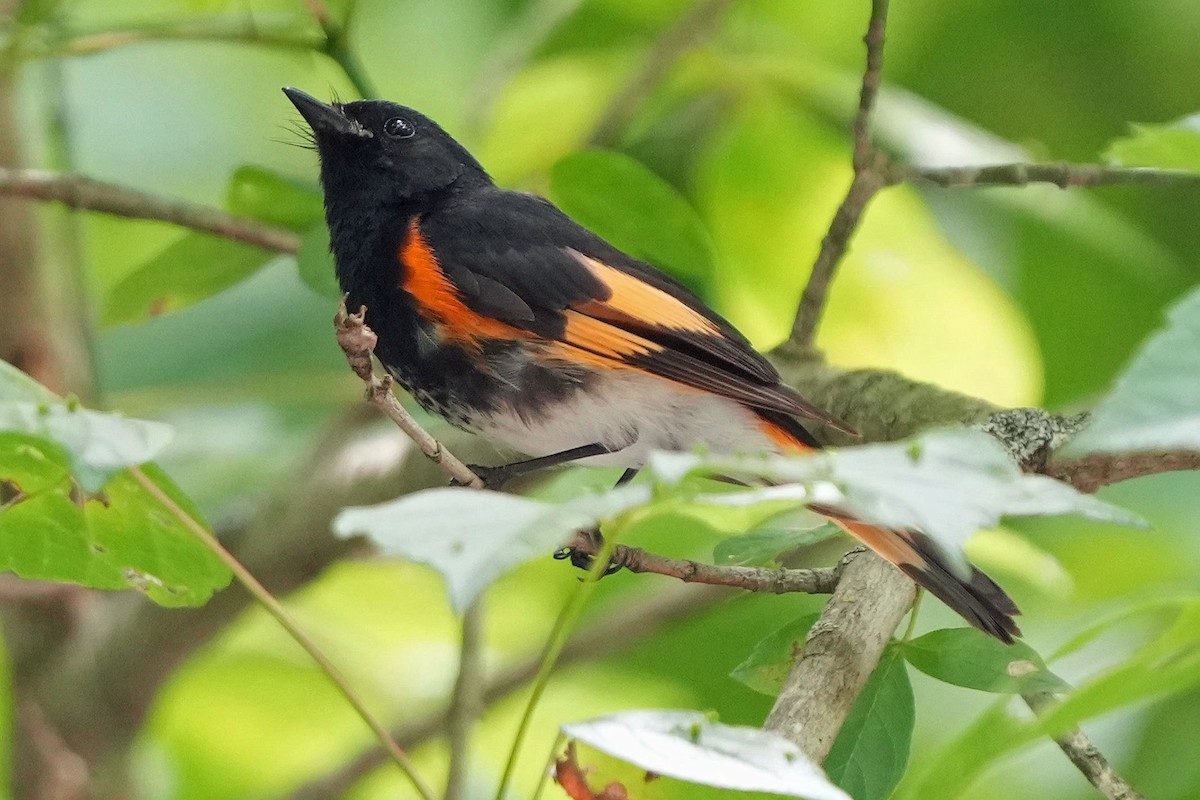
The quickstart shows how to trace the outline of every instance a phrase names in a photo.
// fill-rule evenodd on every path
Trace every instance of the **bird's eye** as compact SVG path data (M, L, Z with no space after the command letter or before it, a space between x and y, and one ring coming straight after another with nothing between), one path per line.
M395 138L409 138L415 135L416 131L413 125L403 118L399 117L389 118L384 124L383 129L388 136Z

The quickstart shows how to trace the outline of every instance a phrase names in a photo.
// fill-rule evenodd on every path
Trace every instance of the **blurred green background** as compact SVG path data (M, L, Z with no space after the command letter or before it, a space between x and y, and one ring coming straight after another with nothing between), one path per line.
M889 189L872 204L835 285L819 342L835 364L889 368L1000 403L1074 410L1092 402L1161 319L1162 308L1200 278L1200 197L1192 187L948 190L905 186ZM165 224L44 211L47 271L62 278L58 308L85 309L97 404L176 424L179 438L164 464L219 530L237 531L360 397L329 329L335 302L308 287L291 258L248 259L183 242L190 234ZM340 68L322 54L254 39L318 40L322 32L302 0L39 0L8 25L27 164L71 171L161 194L224 207L235 171L252 164L315 188L316 158L287 126L298 118L278 88L290 84L320 96L356 94ZM765 350L785 339L809 266L850 177L848 122L856 103L868 2L741 0L656 83L612 146L639 162L685 198L702 223L696 262L667 264ZM1191 1L896 0L891 14L877 135L882 146L920 165L952 165L1028 159L1098 161L1136 123L1168 123L1200 111L1200 6ZM691 0L360 0L348 32L349 44L385 97L422 109L468 145L501 184L545 193L571 209L578 179L564 160L584 148L605 107ZM369 742L367 732L312 664L265 615L251 611L183 665L158 698L135 749L141 798L275 798L337 767ZM1045 654L1111 610L1196 587L1200 581L1200 478L1179 473L1134 481L1103 493L1155 523L1148 533L1064 520L1014 526L1040 553L1037 562L987 538L975 553L1022 605L1027 640ZM760 725L771 701L726 677L761 637L821 603L810 597L751 597L730 599L652 638L563 670L541 705L517 786L527 797L554 738L555 723L629 707L714 708L724 721ZM386 720L400 720L441 707L456 669L457 628L435 575L411 565L355 561L338 564L291 598L298 616ZM1087 725L1097 742L1149 797L1200 798L1199 696L1195 692L1124 710ZM500 668L538 649L577 575L548 558L508 577L489 594L488 665ZM1049 740L991 767L965 796L972 800L1094 796ZM925 770L994 698L918 676L913 772ZM489 709L479 735L478 797L490 796L520 709L520 693ZM1133 650L1156 621L1142 616L1056 666L1068 680L1080 680ZM679 519L663 529L638 531L634 542L674 555L709 558L722 530ZM605 581L585 615L602 619L670 586L653 577L621 575ZM169 264L178 300L151 317L129 300L139 271ZM355 798L408 797L409 788L386 766L344 796ZM419 767L444 769L444 747L435 741L414 751ZM918 629L957 624L946 608L927 602ZM555 492L608 477L560 475ZM667 781L656 796L700 796ZM654 231L657 220L640 216L630 223ZM349 10L344 0L329 5L336 20Z

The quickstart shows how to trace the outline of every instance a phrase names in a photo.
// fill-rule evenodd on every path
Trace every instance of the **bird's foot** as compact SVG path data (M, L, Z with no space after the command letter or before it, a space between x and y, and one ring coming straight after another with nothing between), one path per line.
M574 543L554 552L553 557L559 560L569 560L574 567L590 572L595 560L595 556L602 550L604 543L604 539L597 527L592 529L577 531ZM615 553L610 559L599 577L605 577L622 569L624 565Z

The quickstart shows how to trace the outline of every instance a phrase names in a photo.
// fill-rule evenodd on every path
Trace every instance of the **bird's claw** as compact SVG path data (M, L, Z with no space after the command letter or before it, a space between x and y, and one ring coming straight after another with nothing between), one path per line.
M590 571L595 563L595 556L603 545L603 538L597 529L586 531L579 531L576 535L576 543L562 548L554 553L553 557L558 560L569 560L573 566L581 570ZM622 569L624 565L616 557L612 555L599 577L605 577Z
M494 467L480 465L468 464L467 468L482 481L485 489L499 491L514 477L507 465ZM456 479L452 479L449 485L459 487L468 485Z

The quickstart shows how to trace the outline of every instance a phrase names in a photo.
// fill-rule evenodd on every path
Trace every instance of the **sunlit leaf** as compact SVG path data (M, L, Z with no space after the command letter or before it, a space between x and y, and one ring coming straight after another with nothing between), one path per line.
M1200 291L1193 291L1168 312L1168 326L1149 340L1120 378L1111 394L1104 398L1095 409L1090 424L1060 451L1064 455L1103 452L1147 451L1161 449L1200 449Z
M809 631L818 618L819 614L809 614L796 619L761 640L747 658L731 671L730 676L752 689L772 697L776 696L784 684L793 664L802 650Z
M831 783L797 746L777 735L757 728L724 725L710 720L701 712L656 710L624 712L580 723L563 724L562 729L566 735L648 771L700 784L744 791L758 791L813 800L849 800L849 796Z
M106 324L116 324L136 322L147 317L174 311L207 298L245 279L278 255L237 241L200 233L189 233L180 238L120 281L105 298L103 317Z
M263 167L244 164L233 173L226 195L226 204L230 212L301 232L305 231L323 219L322 194L317 186L288 178Z
M627 486L602 495L585 495L558 505L496 492L449 488L428 490L376 506L345 508L333 522L334 530L340 536L368 535L385 553L430 565L445 577L452 606L461 612L489 585L512 568L532 559L545 556L568 541L576 530L586 529L650 499L648 486Z
M638 161L617 152L592 150L571 154L557 163L550 174L551 198L571 217L631 255L665 270L696 288L707 280L714 265L711 240L695 209L671 186Z
M1022 641L1005 644L974 629L968 628L953 628L933 631L900 645L900 653L912 665L926 674L944 682L968 688L997 693L1062 692L1070 688L1064 681L1048 669L1038 653Z
M1200 113L1168 124L1133 124L1131 135L1111 141L1104 158L1116 165L1130 167L1150 167L1200 170Z
M99 589L138 589L162 606L199 606L231 579L228 569L127 472L119 472L104 484L103 493L90 497L80 491L72 478L72 465L65 451L44 439L19 433L0 433L0 548L0 568L25 578L75 583ZM200 515L166 476L149 464L141 467L163 490L197 519Z
M939 543L964 570L961 547L966 538L979 529L994 527L1003 516L1031 516L1075 514L1098 520L1130 525L1144 524L1135 516L1047 477L1023 473L994 438L974 430L945 430L931 432L905 442L850 447L801 458L777 457L750 459L659 453L650 457L649 468L665 480L674 481L692 472L764 478L779 485L737 493L707 496L701 500L721 504L750 504L766 501L791 500L801 504L817 503L840 508L858 517L889 527L921 529Z
M304 283L320 295L333 299L341 299L342 293L335 274L334 259L330 249L329 231L324 222L319 222L304 233L297 256L297 265L299 274Z
M893 646L886 650L855 702L825 762L826 771L832 780L858 800L883 800L889 796L906 771L915 720L915 707L913 693L904 660Z

